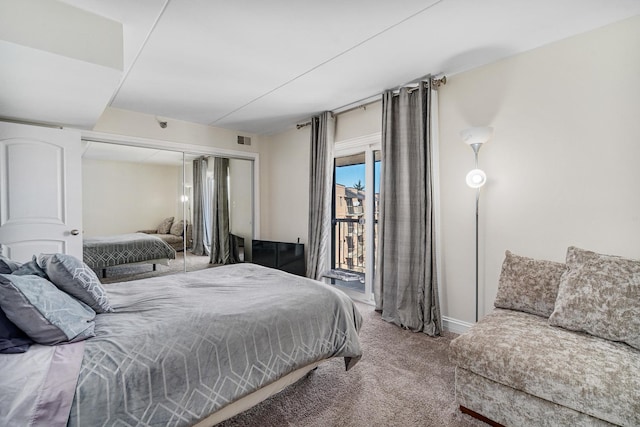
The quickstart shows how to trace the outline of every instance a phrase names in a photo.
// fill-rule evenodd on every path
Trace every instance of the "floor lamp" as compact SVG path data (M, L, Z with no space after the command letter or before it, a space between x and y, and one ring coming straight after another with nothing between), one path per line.
M485 172L478 168L478 153L483 144L487 142L493 134L493 128L489 127L472 127L462 131L461 136L463 141L471 146L474 152L475 164L474 169L469 172L466 176L466 182L469 187L476 189L475 212L475 311L476 323L478 320L479 288L479 209L480 188L486 183L487 178Z

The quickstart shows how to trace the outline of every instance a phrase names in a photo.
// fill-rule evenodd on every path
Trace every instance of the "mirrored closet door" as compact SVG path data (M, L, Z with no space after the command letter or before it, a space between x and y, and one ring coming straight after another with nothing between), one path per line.
M249 261L251 257L251 244L254 234L254 161L250 159L214 157L200 154L93 141L83 141L84 147L82 162L83 178L83 251L85 262L92 267L105 283L125 281L210 267L221 260L211 258L213 235L228 237L231 262Z
M175 272L184 271L184 253L186 228L184 202L185 197L184 170L185 155L181 152L169 151L90 141L85 141L82 161L83 185L83 251L85 262L94 269L103 282L128 280Z
M185 254L187 272L225 263L249 261L251 256L250 249L254 231L254 205L253 176L254 164L252 160L211 156L197 156L194 158L185 160L185 185L187 193L186 216L192 225L189 233L191 245Z

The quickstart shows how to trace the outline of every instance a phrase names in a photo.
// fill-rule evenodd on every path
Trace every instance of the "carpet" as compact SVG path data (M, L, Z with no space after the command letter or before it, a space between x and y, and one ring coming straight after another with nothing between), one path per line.
M432 338L422 333L414 333L399 328L382 320L370 305L356 304L365 319L360 334L364 357L351 371L345 372L343 359L333 359L324 363L300 381L258 405L218 425L219 427L280 426L312 427L345 426L415 426L486 427L486 424L460 413L454 400L454 366L448 361L448 349L450 341L458 335L446 332L440 337Z

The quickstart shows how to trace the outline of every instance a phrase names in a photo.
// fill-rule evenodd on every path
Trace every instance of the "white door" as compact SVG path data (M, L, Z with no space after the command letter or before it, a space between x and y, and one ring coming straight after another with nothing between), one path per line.
M78 131L55 129L0 122L0 245L2 254L16 261L24 262L41 253L66 253L82 259L81 137Z

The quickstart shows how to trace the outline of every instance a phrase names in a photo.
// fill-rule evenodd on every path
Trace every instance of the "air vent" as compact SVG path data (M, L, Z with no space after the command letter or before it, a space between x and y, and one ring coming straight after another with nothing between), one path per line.
M241 145L251 145L251 139L250 137L242 136L237 136L237 143Z

